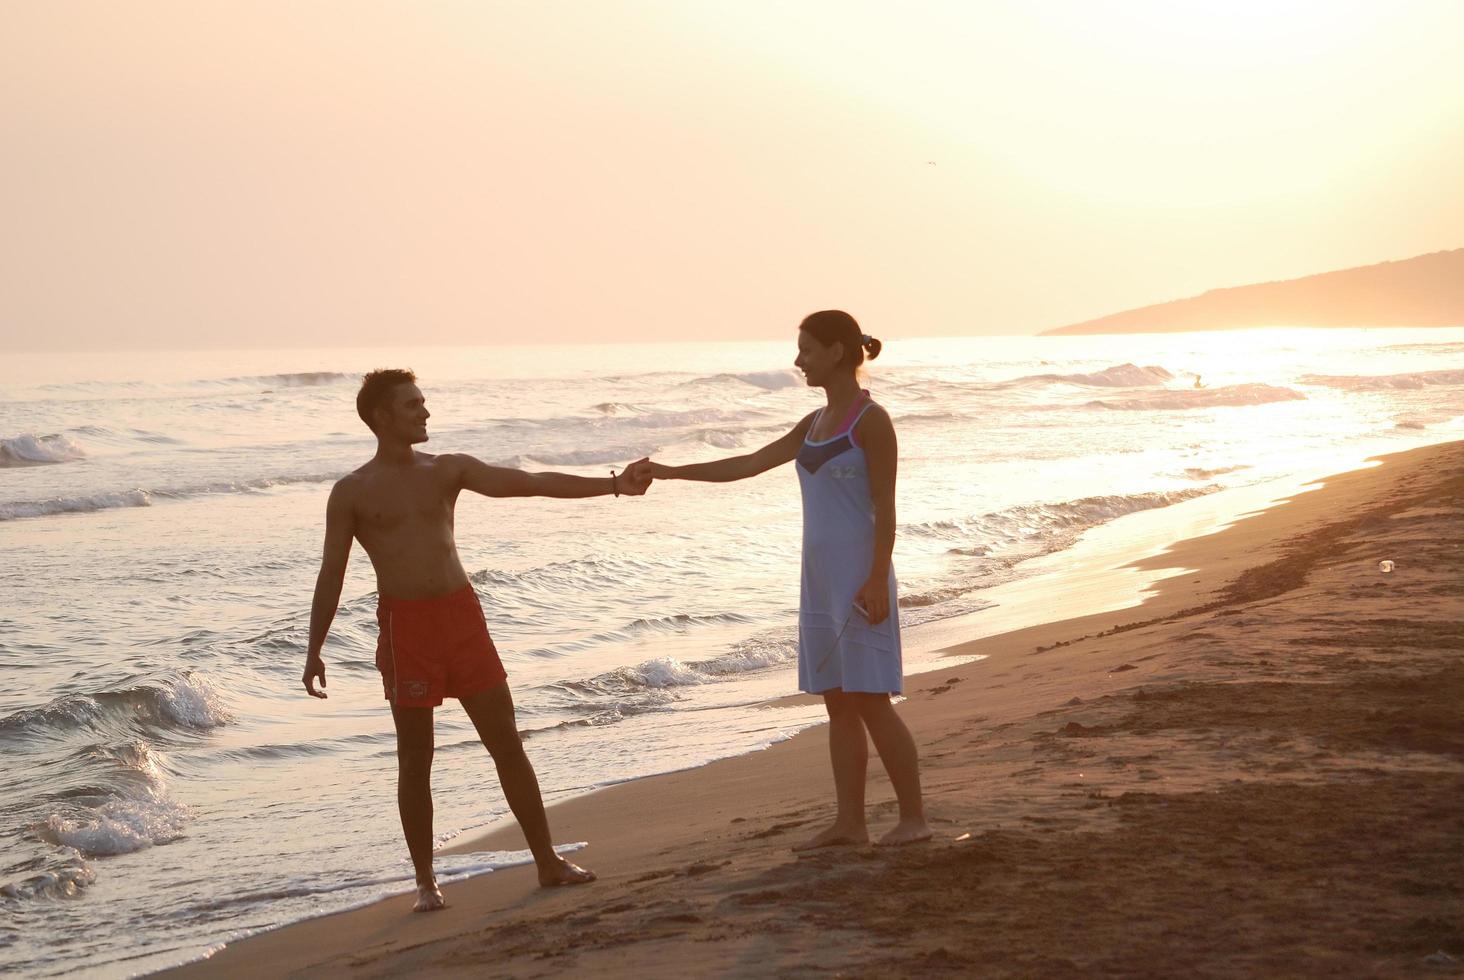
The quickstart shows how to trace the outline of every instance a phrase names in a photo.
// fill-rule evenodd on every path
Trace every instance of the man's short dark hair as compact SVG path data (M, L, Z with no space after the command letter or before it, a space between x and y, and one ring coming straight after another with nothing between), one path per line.
M393 388L404 383L416 383L417 377L411 369L377 369L368 373L363 377L361 386L356 399L358 414L368 427L375 431L373 419L374 409L388 404Z

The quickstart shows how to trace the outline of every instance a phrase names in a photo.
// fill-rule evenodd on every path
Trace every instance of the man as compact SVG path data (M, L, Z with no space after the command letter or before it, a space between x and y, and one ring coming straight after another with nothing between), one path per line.
M433 753L433 708L449 696L458 698L494 760L506 798L525 835L544 887L592 882L596 875L560 857L553 849L537 779L518 736L512 697L475 593L460 562L454 539L454 507L462 489L493 497L538 496L567 498L644 493L650 482L647 460L634 463L623 473L597 478L499 468L462 454L431 455L412 448L428 439L426 424L430 414L412 371L389 369L366 374L357 397L358 414L378 438L375 457L334 484L327 506L324 553L315 589L303 683L310 696L325 698L325 670L320 651L337 608L353 536L370 556L378 582L380 636L376 659L393 712L399 759L398 806L419 892L413 911L429 911L446 905L432 870L432 805L429 779Z

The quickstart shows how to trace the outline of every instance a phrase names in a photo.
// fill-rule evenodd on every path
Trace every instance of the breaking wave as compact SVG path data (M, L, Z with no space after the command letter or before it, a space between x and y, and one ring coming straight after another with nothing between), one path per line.
M680 633L695 627L753 623L754 619L746 615L735 613L724 613L711 615L677 614L668 616L636 619L625 627L626 632L632 634L655 634Z
M712 424L746 421L753 417L749 412L741 410L730 410L718 408L704 408L678 411L641 411L614 413L601 413L611 417L590 420L591 428L613 427L647 428L656 429L686 427L696 427ZM586 423L584 419L572 417L553 420L562 427L574 431L582 429Z
M606 447L558 452L535 452L516 457L513 465L529 468L536 466L585 466L601 464L619 466L641 458L650 456L659 451L659 447L642 445L631 447Z
M154 493L141 489L106 492L66 498L52 498L44 500L0 504L0 521L68 513L85 513L117 508L151 506Z
M1396 350L1417 351L1433 353L1454 353L1464 351L1464 342L1440 342L1438 343L1414 343L1389 345L1382 349L1389 350Z
M1096 400L1086 403L1089 407L1115 410L1146 411L1179 410L1218 407L1250 406L1306 399L1305 395L1292 389L1260 383L1247 383L1215 388L1164 390L1122 399Z
M1346 376L1304 375L1299 379L1300 383L1351 391L1411 390L1435 386L1464 386L1464 370L1440 370L1425 372L1415 372L1376 376Z
M1100 496L1055 504L1026 505L966 518L921 523L900 529L912 536L948 542L947 555L974 559L952 578L902 590L899 601L900 609L922 610L937 606L919 619L940 618L982 608L988 603L968 595L1015 576L1015 566L1029 558L1058 551L1071 545L1083 531L1130 513L1164 507L1216 491L1218 485L1139 494Z
M1098 525L1130 513L1164 507L1213 492L1219 487L1207 487L1124 495L1096 496L1062 503L1026 505L966 518L928 522L901 527L901 533L922 537L959 541L968 549L972 540L988 553L999 548L1004 543L1031 538L1035 535L1060 530L1082 529Z
M224 377L183 379L164 381L120 380L83 380L41 384L34 387L32 391L47 398L91 400L101 398L151 399L203 393L213 394L228 391L327 386L359 379L359 374L331 371L308 371Z
M282 387L309 387L333 384L348 380L356 381L360 376L341 372L294 372L287 373L225 379L230 382L258 383Z
M1030 386L1040 384L1065 384L1092 387L1143 387L1163 385L1175 378L1174 374L1161 366L1139 366L1128 362L1091 373L1029 375L999 383L994 387Z
M521 601L527 594L544 593L557 598L565 593L598 588L614 588L627 579L664 572L667 566L662 562L644 558L619 555L606 555L555 562L516 572L494 569L482 569L468 574L471 582L488 590L488 599L495 590L513 591Z
M39 808L28 823L34 835L57 849L16 869L30 873L0 886L0 896L12 899L57 899L78 897L97 877L87 858L126 854L180 838L192 813L168 794L171 763L152 743L161 740L171 744L227 723L231 718L218 691L198 672L186 671L150 677L143 682L88 694L73 694L0 718L0 738L12 751L21 747L49 758L33 788Z
M82 447L63 434L39 435L26 434L0 440L0 468L66 463L83 459L87 456Z
M1186 468L1183 473L1191 479L1205 480L1251 468L1249 464L1236 464L1234 465L1211 468L1195 467Z
M753 636L736 644L723 654L706 660L685 661L669 656L656 658L630 666L623 666L584 681L568 682L561 686L600 701L674 688L709 684L755 671L787 665L797 659L796 632L784 630ZM653 697L649 704L631 705L632 712L667 703L666 697ZM621 702L615 706L623 713L627 706Z
M88 513L118 508L151 506L156 500L174 500L214 494L255 492L279 485L327 482L339 478L339 473L286 476L239 481L221 481L177 488L157 489L138 488L102 492L71 497L60 497L0 504L0 522L69 513Z
M1222 487L1213 485L1130 495L1097 496L1062 503L1029 505L965 518L928 522L900 528L902 533L949 543L946 554L975 560L962 564L954 576L901 590L899 605L904 626L965 614L991 606L979 592L1019 576L1018 565L1027 559L1063 550L1072 545L1083 531L1131 513L1160 508L1217 491ZM904 618L903 611L914 614Z
M36 708L19 711L0 719L0 733L11 738L54 738L57 734L87 731L122 733L132 731L135 723L181 731L207 730L227 723L231 717L218 690L199 672L184 672L135 686L86 694L69 694Z
M768 391L804 386L804 381L795 370L785 370L735 373L726 373L700 377L684 383L694 385L732 382Z

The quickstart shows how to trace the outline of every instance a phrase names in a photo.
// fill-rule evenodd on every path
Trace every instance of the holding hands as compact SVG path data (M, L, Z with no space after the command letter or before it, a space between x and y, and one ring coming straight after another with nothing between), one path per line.
M642 458L626 466L624 470L614 477L614 483L617 493L632 496L644 495L652 481L652 470L655 465L647 458Z

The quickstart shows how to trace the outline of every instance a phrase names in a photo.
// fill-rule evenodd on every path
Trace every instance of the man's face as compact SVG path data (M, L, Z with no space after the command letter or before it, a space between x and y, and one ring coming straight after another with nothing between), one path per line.
M377 411L380 423L379 434L413 444L429 441L425 422L431 417L425 405L425 398L415 383L402 383L394 388L392 394L385 407Z

